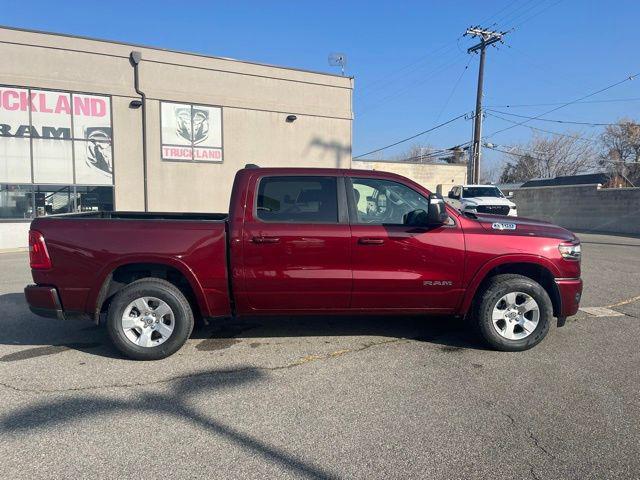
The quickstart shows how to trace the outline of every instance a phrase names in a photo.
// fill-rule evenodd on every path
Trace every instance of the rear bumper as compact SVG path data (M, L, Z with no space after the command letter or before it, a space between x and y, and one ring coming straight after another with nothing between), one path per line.
M575 315L578 311L583 287L583 283L581 279L576 279L556 278L555 280L560 297L560 311L558 317L565 318L569 316Z
M28 285L24 290L25 297L31 311L36 314L43 317L54 318L61 320L65 320L65 316L58 293L55 287L33 285Z

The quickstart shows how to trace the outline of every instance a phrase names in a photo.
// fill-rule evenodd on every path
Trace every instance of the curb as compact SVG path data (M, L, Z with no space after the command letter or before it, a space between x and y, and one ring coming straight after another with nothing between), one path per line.
M0 249L0 254L11 253L20 253L27 252L29 251L28 247L17 247L19 248L4 249Z

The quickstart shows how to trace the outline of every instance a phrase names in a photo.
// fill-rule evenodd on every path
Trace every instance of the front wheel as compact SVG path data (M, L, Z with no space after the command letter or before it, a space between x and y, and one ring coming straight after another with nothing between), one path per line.
M155 360L168 357L180 349L189 337L193 328L194 322L192 310L188 301L179 289L167 281L154 278L145 278L131 283L117 293L110 305L107 318L108 333L117 349L129 358L140 360Z
M528 277L514 274L502 274L491 278L482 293L476 308L475 315L479 332L487 343L495 349L505 351L521 351L531 348L540 342L547 335L553 315L553 307L548 294L542 286Z

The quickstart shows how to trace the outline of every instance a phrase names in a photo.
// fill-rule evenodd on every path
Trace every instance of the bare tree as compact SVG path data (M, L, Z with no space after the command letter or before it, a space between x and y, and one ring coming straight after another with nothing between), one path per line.
M480 184L491 184L496 182L500 177L500 170L501 166L497 164L493 164L491 165L484 162L481 167L480 176Z
M522 182L535 178L553 178L557 176L573 175L590 171L597 165L597 153L592 143L574 135L548 137L535 135L530 142L516 146L506 154L505 164L499 178L501 183Z
M434 160L436 158L431 154L435 151L434 148L429 145L418 143L414 144L406 150L390 158L395 161L410 161L415 162L422 161L429 162Z
M640 125L629 119L621 119L614 125L607 126L600 137L600 142L602 149L599 163L608 170L607 171L616 176L623 176L627 178L636 185L640 185Z
M390 160L402 162L405 161L431 163L463 164L466 163L466 157L467 153L463 148L457 147L445 150L441 149L437 149L430 145L417 143L406 150L394 156L390 157Z

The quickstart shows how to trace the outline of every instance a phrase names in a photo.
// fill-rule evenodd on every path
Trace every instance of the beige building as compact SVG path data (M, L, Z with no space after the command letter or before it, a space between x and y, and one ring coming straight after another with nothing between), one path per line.
M4 60L0 76L0 249L23 245L30 217L50 214L98 209L210 212L226 211L233 178L237 170L249 162L263 166L350 167L351 154L353 82L351 78L227 59L55 34L0 28L0 55Z
M442 184L442 191L445 197L453 185L466 184L467 172L467 167L466 163L454 164L406 162L359 160L354 159L352 163L352 168L375 170L392 172L409 178L433 192L436 192L438 184Z

